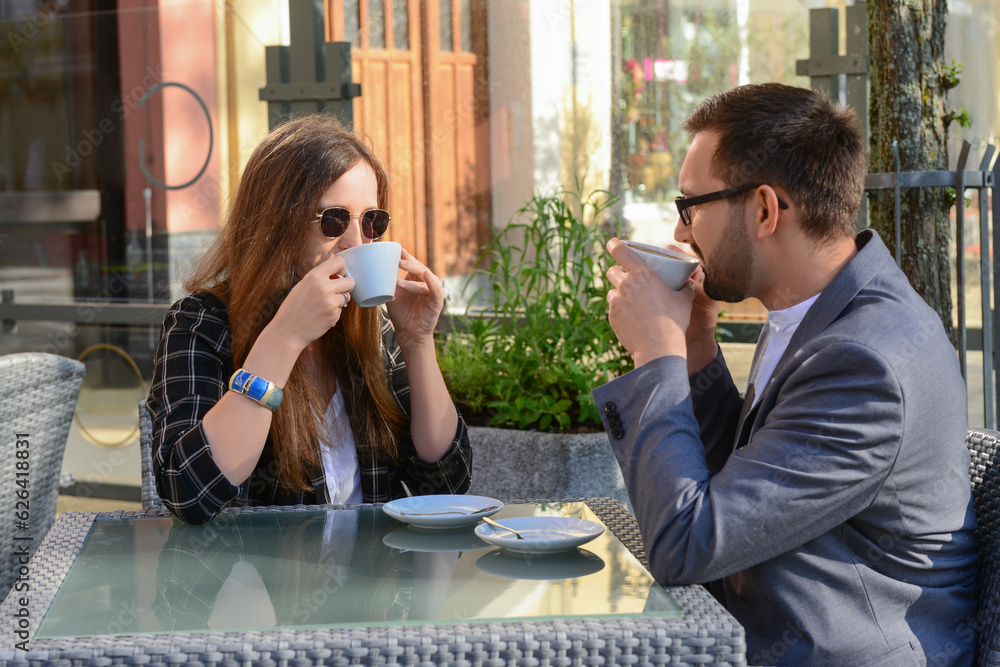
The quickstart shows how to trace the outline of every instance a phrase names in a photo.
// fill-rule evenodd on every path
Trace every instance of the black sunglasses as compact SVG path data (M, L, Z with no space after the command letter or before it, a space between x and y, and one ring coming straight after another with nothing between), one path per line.
M343 235L347 230L353 217L358 217L363 235L367 238L373 240L380 238L387 230L391 217L387 211L379 209L370 209L358 215L352 215L349 210L341 207L329 207L318 213L316 217L320 222L321 230L326 237L337 238Z
M726 189L702 195L690 197L678 196L674 198L674 202L681 220L685 226L691 226L691 220L689 208L701 204L724 199L729 198L746 191L755 188L760 187L761 184L747 184L747 185ZM787 209L788 205L778 196L778 201L780 209Z

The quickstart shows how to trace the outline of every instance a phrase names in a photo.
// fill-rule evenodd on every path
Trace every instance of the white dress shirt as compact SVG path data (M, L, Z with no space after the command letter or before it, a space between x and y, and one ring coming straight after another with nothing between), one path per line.
M753 382L755 391L752 406L756 405L769 379L786 349L794 333L809 309L818 298L818 294L809 299L783 310L769 311L765 326L770 329L765 349L763 350L755 378Z

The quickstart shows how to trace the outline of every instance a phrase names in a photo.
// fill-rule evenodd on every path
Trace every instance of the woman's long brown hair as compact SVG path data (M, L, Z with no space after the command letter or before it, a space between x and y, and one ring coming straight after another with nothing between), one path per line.
M245 167L225 226L185 287L191 292L211 292L228 306L232 335L233 364L239 369L263 329L268 324L293 286L301 279L298 268L309 229L319 209L320 198L333 183L363 159L376 173L378 207L388 210L388 172L369 147L331 116L311 115L280 125L256 148ZM321 338L322 358L335 370L361 461L398 458L398 442L408 423L394 399L382 355L381 316L379 308L360 308L353 300L345 309L338 324ZM279 481L290 488L309 490L310 475L321 465L318 426L327 408L320 384L304 367L300 356L284 388L284 400L273 416L270 433L279 467Z

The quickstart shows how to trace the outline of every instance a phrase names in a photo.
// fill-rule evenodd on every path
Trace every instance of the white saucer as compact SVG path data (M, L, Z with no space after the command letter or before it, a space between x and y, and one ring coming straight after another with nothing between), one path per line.
M588 520L566 517L531 516L506 518L499 522L518 532L524 539L518 539L510 532L484 523L476 527L475 532L480 538L491 544L516 552L530 554L554 553L570 550L594 539L605 531L604 525Z
M490 548L490 546L482 541L469 526L455 529L428 529L411 526L402 526L384 535L383 544L395 549L426 552L448 552L469 551Z
M384 504L382 508L385 513L395 519L418 527L444 529L471 526L479 522L484 517L491 516L502 509L504 503L493 498L471 495L455 495L442 494L436 495L417 496L397 499Z
M513 553L503 549L494 549L477 559L475 563L476 567L485 573L506 578L536 580L574 578L586 576L598 572L604 568L605 563L602 558L584 549L575 548L571 551L551 554L523 554Z

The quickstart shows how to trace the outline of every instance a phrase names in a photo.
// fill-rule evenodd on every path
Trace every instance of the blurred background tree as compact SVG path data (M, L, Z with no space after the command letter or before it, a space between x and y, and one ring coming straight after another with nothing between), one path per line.
M958 71L945 65L946 0L868 0L867 7L870 62L870 150L869 173L894 172L893 141L898 142L900 171L949 170L947 139L949 124L965 114L958 114L947 106L946 92L958 83ZM950 211L955 196L945 188L903 188L901 192L901 266L915 289L938 313L954 343L955 335L952 319L950 246L951 242ZM896 244L893 192L889 190L875 191L870 197L869 225L880 234L890 249Z

